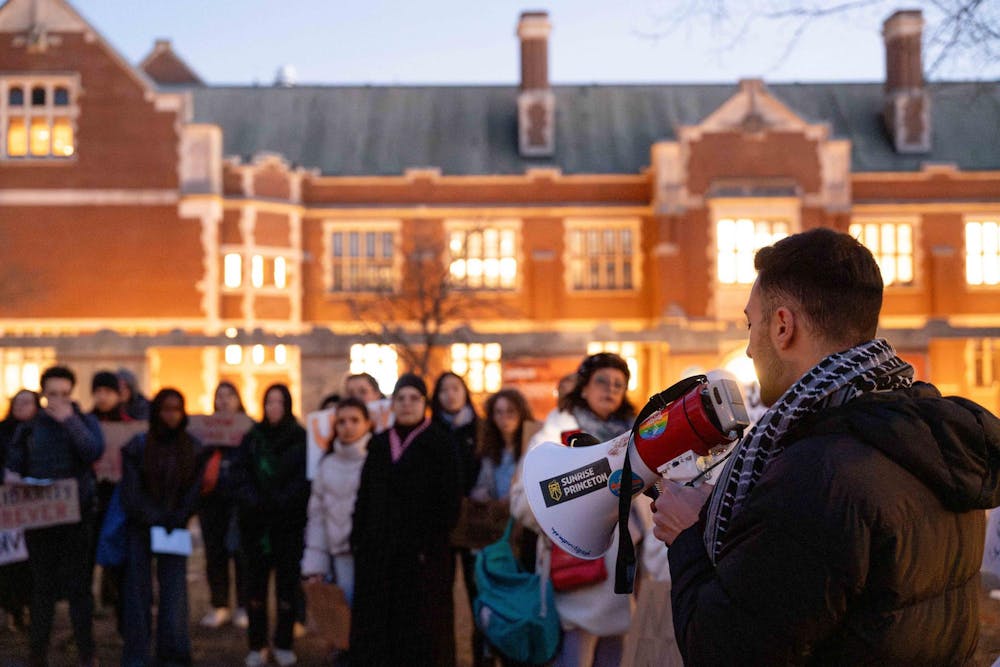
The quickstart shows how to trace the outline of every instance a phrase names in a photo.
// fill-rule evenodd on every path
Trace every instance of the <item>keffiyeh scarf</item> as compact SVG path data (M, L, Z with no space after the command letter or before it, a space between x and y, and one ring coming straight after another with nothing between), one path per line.
M898 390L912 385L913 368L897 356L891 345L882 339L875 339L847 350L825 357L786 391L761 417L735 448L720 475L709 502L704 540L711 561L715 564L721 550L727 530L734 516L738 514L770 461L784 449L783 438L800 419L830 407L840 406L865 393Z

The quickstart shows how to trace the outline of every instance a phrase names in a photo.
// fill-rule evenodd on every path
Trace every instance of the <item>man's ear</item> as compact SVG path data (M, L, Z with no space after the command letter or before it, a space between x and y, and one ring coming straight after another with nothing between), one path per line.
M772 315L771 320L771 332L774 343L777 348L783 350L789 348L795 339L797 332L798 322L794 312L785 306L779 306Z

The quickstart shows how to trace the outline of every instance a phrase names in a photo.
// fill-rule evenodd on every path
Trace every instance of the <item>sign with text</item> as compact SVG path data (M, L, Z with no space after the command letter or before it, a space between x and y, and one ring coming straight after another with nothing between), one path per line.
M75 478L55 480L46 484L33 485L14 483L0 485L0 530L26 529L80 522L78 486Z
M120 481L122 473L121 450L135 435L148 431L148 421L132 421L130 422L101 422L100 427L104 437L105 447L104 452L100 459L94 463L93 469L98 480L105 480L113 482Z
M188 433L199 439L203 445L236 447L240 445L243 438L253 425L253 420L244 413L238 413L234 415L189 415Z
M28 560L28 553L23 530L18 529L14 530L6 530L0 531L0 565L24 561Z

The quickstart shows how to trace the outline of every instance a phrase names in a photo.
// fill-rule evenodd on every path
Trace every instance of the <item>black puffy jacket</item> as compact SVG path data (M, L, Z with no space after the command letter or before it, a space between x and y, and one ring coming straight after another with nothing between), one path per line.
M972 660L978 636L978 584L985 533L984 509L1000 504L1000 420L976 404L960 398L943 399L933 386L917 382L911 390L867 395L803 421L785 440L785 449L772 460L731 525L716 567L711 566L703 541L703 521L680 534L669 550L675 631L687 665L876 664L882 665L965 664Z

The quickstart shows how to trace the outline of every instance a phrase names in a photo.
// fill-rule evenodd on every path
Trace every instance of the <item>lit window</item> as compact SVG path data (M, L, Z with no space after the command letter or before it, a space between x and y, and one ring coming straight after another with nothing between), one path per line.
M224 283L226 287L235 288L239 287L242 282L242 257L237 253L230 253L225 255L224 260Z
M27 155L28 146L27 131L24 118L12 118L8 120L7 135L7 155L13 157L19 157Z
M253 346L251 350L251 359L254 364L259 365L263 364L265 360L265 350L264 346L259 344Z
M225 347L224 356L226 364L231 365L239 365L242 360L242 348L238 345L228 345Z
M966 280L969 285L997 285L1000 281L1000 233L998 233L998 222L994 220L968 221L965 228L966 268Z
M871 251L879 266L885 285L912 285L914 280L914 264L913 225L908 223L883 223L868 222L850 224L849 233Z
M324 227L328 243L329 270L327 283L330 290L340 292L393 290L397 283L398 270L396 246L399 226L395 221L374 221L370 223L347 224L329 221Z
M974 387L980 389L992 388L1000 384L1000 339L975 339L967 341L967 365L970 383Z
M628 385L628 390L633 391L637 389L638 385L638 369L637 346L635 342L615 342L594 342L588 343L587 350L588 355L596 354L602 352L608 352L616 354L622 357L625 361L630 373Z
M494 224L486 228L470 227L454 228L449 231L448 249L449 253L449 272L456 287L472 289L512 290L516 287L518 266L517 249L517 228L509 224Z
M287 276L286 261L284 257L276 257L274 260L274 286L278 288L285 288L287 283Z
M287 350L286 346L282 344L277 344L274 349L274 357L275 363L281 365L285 365L287 362Z
M718 282L725 284L751 284L755 280L754 257L756 251L789 235L789 223L782 221L755 220L747 218L723 218L718 220L716 227L717 247L717 260Z
M450 346L451 366L451 371L464 379L471 393L497 392L501 387L502 379L501 357L502 353L500 343L473 343L469 344L455 343Z
M264 260L262 256L258 255L251 256L251 282L253 286L259 288L263 286L264 280Z
M570 290L631 290L637 287L639 247L638 221L576 220L566 220L566 246L567 250L566 263L568 269Z
M54 349L50 348L0 348L0 413L6 414L9 406L9 401L20 389L27 389L33 391L40 391L40 377L43 370L55 364L56 360Z
M353 344L350 349L350 374L367 373L375 378L382 392L387 394L391 392L398 378L398 355L392 346L371 343L367 344Z
M75 120L78 114L74 98L74 87L68 84L66 77L33 77L44 81L26 81L11 77L0 78L0 89L6 88L6 94L0 97L0 129L5 135L1 143L5 158L65 158L75 155Z

